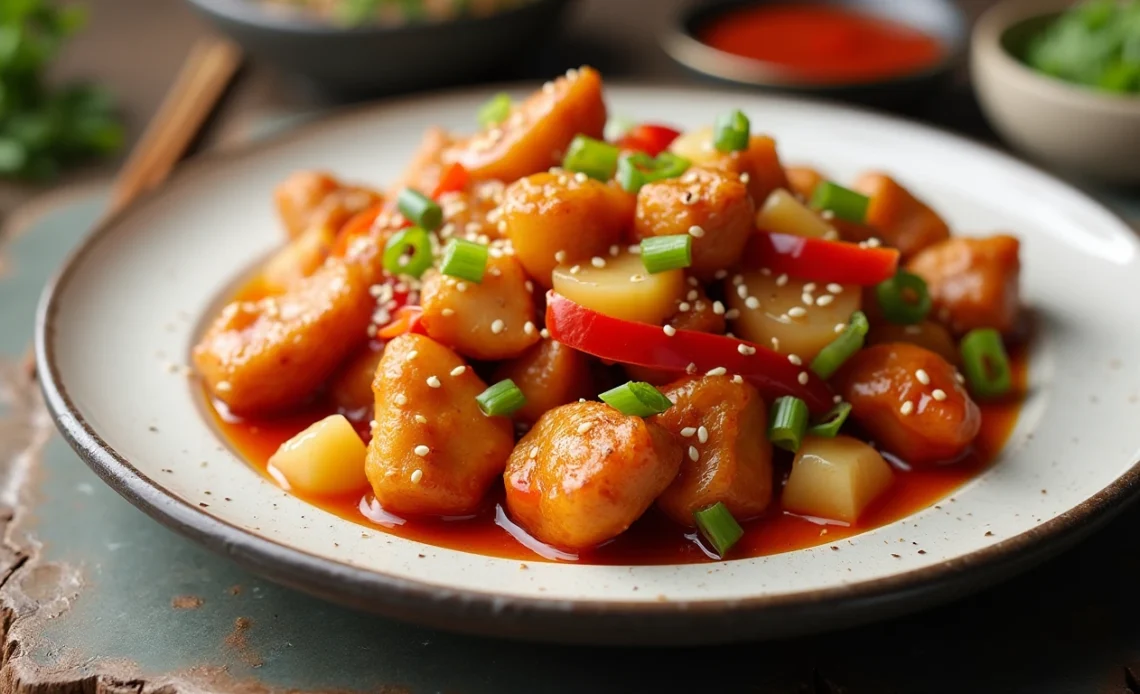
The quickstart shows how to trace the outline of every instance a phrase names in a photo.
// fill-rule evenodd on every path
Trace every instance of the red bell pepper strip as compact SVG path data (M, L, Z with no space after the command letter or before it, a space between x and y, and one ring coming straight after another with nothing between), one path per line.
M626 133L616 144L620 149L646 152L650 157L655 157L667 148L681 133L676 130L663 125L651 124L642 124L636 126Z
M442 172L438 183L431 197L436 200L445 193L462 191L466 188L470 180L470 175L467 169L461 164L456 162L451 164L446 168Z
M389 340L406 333L415 333L424 334L422 323L422 306L404 305L397 309L392 320L377 331L377 337L382 339Z
M813 413L822 414L833 406L832 394L826 383L804 367L794 365L783 355L761 346L725 336L687 330L677 330L670 336L659 326L622 320L594 311L551 291L547 296L546 325L551 337L569 347L608 361L684 373L692 365L701 374L721 366L731 375L737 374L756 387L766 399L789 395L803 399ZM741 345L754 349L754 353L744 354L739 350ZM807 373L806 383L800 383L801 373Z
M743 265L747 268L766 267L776 274L786 274L790 277L809 281L872 286L894 277L898 268L899 254L898 249L878 247L864 247L851 243L757 230L744 251Z

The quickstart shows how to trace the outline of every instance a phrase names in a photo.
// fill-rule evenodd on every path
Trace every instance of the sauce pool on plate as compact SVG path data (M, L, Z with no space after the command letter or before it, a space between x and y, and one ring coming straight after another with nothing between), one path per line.
M896 77L930 68L943 58L945 49L936 38L900 23L830 5L812 4L762 4L729 10L715 16L697 30L697 39L720 51L774 65L797 79L822 83L856 83Z

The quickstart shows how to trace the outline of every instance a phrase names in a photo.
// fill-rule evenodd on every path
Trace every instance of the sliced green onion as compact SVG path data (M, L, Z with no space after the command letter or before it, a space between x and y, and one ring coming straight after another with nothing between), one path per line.
M605 125L603 135L604 139L609 142L615 142L619 140L637 125L638 122L625 116L615 115L608 120Z
M904 271L899 271L896 276L877 285L876 294L879 305L885 318L892 323L907 325L921 322L932 308L932 300L924 280L917 275Z
M618 160L616 178L619 184L628 192L637 193L643 185L657 181L678 177L688 169L691 163L688 159L669 152L662 152L656 157L651 157L643 152L623 154Z
M410 188L405 188L399 194L397 200L397 206L400 212L414 224L430 231L438 229L442 222L442 210L438 204L430 198Z
M613 177L618 164L620 150L615 146L608 143L581 135L577 135L572 141L562 161L562 168L575 173L583 173L597 180L607 181Z
M1013 384L1012 369L999 333L992 328L973 329L961 339L960 349L966 380L971 393L982 398L991 398L1001 396L1011 390Z
M452 238L444 248L441 270L443 274L477 283L481 283L485 272L489 254L488 246L458 238Z
M653 386L647 383L630 381L622 385L602 393L598 396L602 401L626 415L644 417L660 414L670 408L673 403Z
M831 211L838 218L852 222L859 223L865 222L867 210L870 202L868 197L829 181L825 181L817 185L812 194L811 205L814 209Z
M857 311L852 314L846 327L835 339L821 350L810 364L810 370L823 379L828 379L841 367L843 363L863 347L865 337L869 330L869 323L863 311Z
M401 231L390 238L386 244L383 256L383 267L390 273L394 275L406 275L418 278L432 265L433 259L429 234L421 227L411 227Z
M769 441L774 445L795 453L799 448L808 425L809 415L809 410L805 402L797 397L785 396L774 400L769 422L768 435Z
M692 260L691 246L692 238L688 233L675 235L647 237L641 241L640 246L641 250L640 255L643 265L650 274L654 274L670 270L690 267Z
M727 553L740 539L745 532L722 501L711 506L694 512L694 520L701 534L712 546L719 556L723 558Z
M484 128L496 125L503 122L509 117L512 106L512 101L510 95L504 92L495 95L481 106L477 113L477 119L480 126Z
M511 379L505 379L489 387L476 397L478 405L484 414L488 416L510 416L526 404L526 397Z
M729 152L746 150L749 146L750 134L750 120L739 110L734 110L718 117L715 125L713 143L716 149L721 152Z
M835 437L847 419L852 409L851 403L841 402L828 411L819 421L809 426L806 433L813 436L828 437Z

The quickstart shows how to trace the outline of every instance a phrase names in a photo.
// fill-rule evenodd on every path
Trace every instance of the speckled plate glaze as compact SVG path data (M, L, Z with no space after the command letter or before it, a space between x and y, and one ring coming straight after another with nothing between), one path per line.
M382 184L395 176L430 122L465 130L489 89L380 104L305 128L267 145L190 164L170 184L96 232L77 251L45 293L38 317L37 356L46 399L63 434L103 479L149 515L272 579L342 603L438 627L497 635L588 643L695 643L798 634L894 615L962 595L1024 569L1071 544L1119 510L1136 492L1140 478L1140 359L1135 350L1140 331L1140 266L1137 240L1125 225L1097 203L1059 181L985 147L921 126L867 112L804 101L701 90L610 87L612 112L697 127L729 108L742 107L757 129L775 134L785 161L817 164L842 181L871 166L892 172L943 212L959 233L1012 230L1023 239L1024 293L1041 326L1031 354L1031 394L999 463L944 502L899 522L836 544L760 558L681 566L588 566L495 559L401 540L333 517L280 491L231 452L205 416L197 385L169 365L184 362L202 324L234 282L283 240L270 198L274 185L296 168L327 168L347 178Z

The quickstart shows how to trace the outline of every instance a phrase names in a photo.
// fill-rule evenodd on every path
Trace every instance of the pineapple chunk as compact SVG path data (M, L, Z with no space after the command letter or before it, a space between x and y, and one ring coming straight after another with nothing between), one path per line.
M814 238L839 239L838 232L822 218L784 189L777 189L770 194L755 217L756 226L766 231Z
M875 449L863 442L849 436L837 436L833 438L813 437L805 438L794 460L792 470L783 492L782 502L785 509L794 512L853 524L869 504L881 495L891 485L893 474L889 466Z
M624 320L660 325L675 312L687 289L683 271L678 269L651 274L647 272L639 255L623 252L615 257L607 256L602 259L602 268L588 262L573 266L559 265L553 272L553 285L556 292L577 303L606 315Z
M335 414L316 422L281 445L269 460L270 473L279 479L283 478L291 490L307 494L326 496L340 495L363 490L368 486L365 470L366 446L344 415Z

